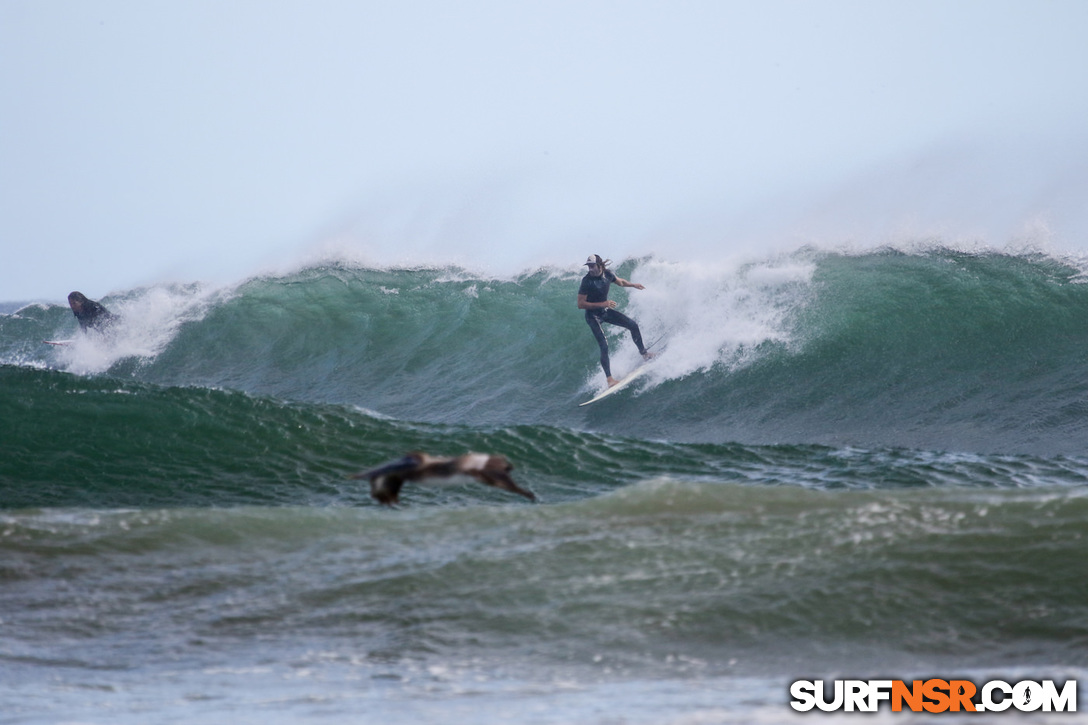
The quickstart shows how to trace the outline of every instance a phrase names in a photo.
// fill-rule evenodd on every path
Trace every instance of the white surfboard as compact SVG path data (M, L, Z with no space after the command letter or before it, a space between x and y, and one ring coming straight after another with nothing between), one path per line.
M621 390L650 370L650 362L645 362L624 377L620 379L616 385L608 388L589 400L579 404L580 407L588 405L599 401Z
M43 340L44 344L56 346L66 346L72 343L74 340L69 339L67 340Z

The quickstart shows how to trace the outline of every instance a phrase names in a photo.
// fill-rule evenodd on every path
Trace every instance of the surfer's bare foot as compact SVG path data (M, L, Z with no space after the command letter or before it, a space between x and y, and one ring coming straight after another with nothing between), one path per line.
M607 379L608 387L612 387L619 383L620 381L610 376Z
M656 357L656 353L655 353L648 351L644 353L643 352L642 357L646 360L650 360Z

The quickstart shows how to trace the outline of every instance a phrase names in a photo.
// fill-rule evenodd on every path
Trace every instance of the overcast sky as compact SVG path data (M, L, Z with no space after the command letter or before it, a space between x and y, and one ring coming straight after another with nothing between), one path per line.
M1062 143L1083 144L1088 115L1088 2L1035 0L730 2L477 1L231 0L152 2L93 0L0 0L0 300L59 299L75 288L95 298L131 286L162 281L231 280L332 244L353 245L386 261L425 259L440 249L455 249L468 258L532 261L544 253L577 265L589 246L622 258L623 239L681 219L740 217L781 194L803 199L812 189L846 188L917 159L954 173L956 155L975 141L1004 149L1023 162L1042 148L1055 165L1073 164L1044 184L1051 188L1076 178L1080 155L1064 153Z

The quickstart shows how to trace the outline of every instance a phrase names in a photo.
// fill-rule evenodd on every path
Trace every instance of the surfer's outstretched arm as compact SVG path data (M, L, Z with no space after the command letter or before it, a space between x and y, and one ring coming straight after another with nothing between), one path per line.
M616 277L615 283L622 287L628 287L640 290L644 290L645 286L639 283L634 283L622 278Z

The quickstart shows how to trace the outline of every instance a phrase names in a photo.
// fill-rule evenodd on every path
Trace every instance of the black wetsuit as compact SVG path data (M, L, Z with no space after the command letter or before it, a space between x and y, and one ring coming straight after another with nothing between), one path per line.
M607 377L611 378L608 344L602 328L602 323L614 324L628 329L640 353L645 356L646 352L638 325L635 321L614 309L604 307L585 310L585 319L598 343L600 350L600 363ZM603 274L596 276L588 274L582 279L578 295L585 295L587 302L598 303L607 301L610 284L616 280L616 274L606 269Z
M69 296L69 304L77 303L79 310L73 305L73 312L83 330L92 329L101 329L112 322L113 316L105 307L98 302L89 299L85 296L78 292L72 292Z

